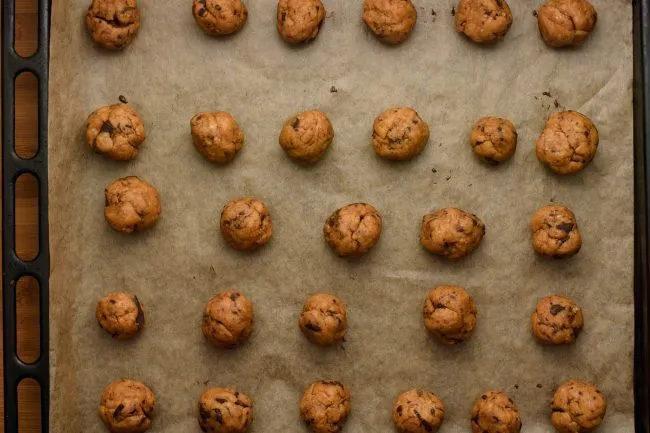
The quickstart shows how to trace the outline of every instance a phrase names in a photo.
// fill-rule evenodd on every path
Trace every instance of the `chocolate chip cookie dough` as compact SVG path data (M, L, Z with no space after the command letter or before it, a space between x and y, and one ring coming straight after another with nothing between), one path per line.
M247 395L232 388L209 388L200 396L198 404L199 417L198 422L203 432L210 433L246 433L253 420L253 404L251 399Z
M205 158L214 163L224 164L232 161L243 146L244 142L244 134L233 116L228 112L199 112L190 120L191 132L194 146Z
M430 392L424 391L420 389L413 389L408 391L401 393L396 400L392 409L392 420L397 431L401 433L436 433L440 428L444 420L445 406L438 396Z
M86 17L86 24L88 32L94 41L99 45L105 48L115 50L122 49L131 43L137 32L140 25L140 12L137 5L137 0L93 0L88 10Z
M497 391L489 391L479 396L473 405L471 422L472 426L472 433L483 433L487 432L502 433L519 433L521 429L521 423L519 411L514 402L504 393Z
M517 142L517 133L513 124L507 119L498 118L489 116L481 118L475 122L470 133L469 142L475 154L480 158L489 163L496 164L510 159L515 153Z
M530 226L532 233L532 245L534 250L541 255L557 258L569 257L579 252L582 244L582 240L574 213L566 207L559 205L549 205L541 208L533 214Z
M99 108L88 116L86 132L86 142L93 150L114 160L133 160L137 155L137 149L144 141L146 137L142 118L133 108L126 104L115 104Z
M102 394L99 407L99 416L105 425L111 433L143 433L151 427L156 401L154 394L146 385L136 380L120 379L108 385Z
M543 130L536 143L536 154L538 159L557 174L569 174L578 172L587 166L595 157L599 142L599 134L593 122L587 117L575 111L556 112L549 117Z
M279 0L277 8L277 30L283 40L291 44L307 43L313 41L317 36L326 14L325 8L321 0Z
M243 294L237 291L229 290L218 293L211 299L207 303L204 310L201 329L206 339L216 347L222 349L231 349L247 340L253 332L253 305Z
M299 326L305 336L311 341L322 346L330 346L344 340L345 334L347 327L347 319L345 305L338 297L328 294L321 293L311 296L305 303L299 318Z
M331 123L325 113L317 110L309 110L292 117L286 121L281 131L279 138L279 144L290 157L296 161L308 163L314 163L321 159L331 143L334 136L334 131Z
M510 28L513 20L512 13L506 0L460 0L455 10L455 14L456 30L463 33L473 41L479 43L493 43L503 38Z
M250 251L255 250L266 244L270 240L273 231L271 218L267 206L260 200L253 197L245 197L232 200L226 204L221 213L220 226L220 230L224 239L232 248L242 251Z
M560 296L552 295L541 298L538 302L535 310L531 316L531 327L533 335L543 344L555 345L570 344L575 342L584 324L583 315L582 311L575 302L568 298Z
M241 0L193 0L192 12L198 26L207 34L211 36L221 36L233 34L241 29L246 22L248 14L247 8Z
M130 339L136 335L144 325L145 319L143 308L136 295L122 292L114 292L109 294L98 302L96 309L96 317L101 328L102 328L113 337L120 340Z
M537 10L538 25L540 33L545 43L551 47L556 47L577 46L583 43L587 38L595 26L597 21L597 12L590 2L586 0L550 0Z
M482 221L475 215L456 208L442 208L432 213L427 214L423 217L420 235L420 242L427 250L436 255L452 260L459 260L474 251L480 243L485 232L485 227Z
M147 230L155 224L161 214L161 204L159 194L155 187L137 176L130 176L118 179L105 188L105 206L104 213L106 221L114 230L128 234Z
M324 237L330 247L336 251L339 256L344 257L350 257L361 256L371 249L376 243L381 235L382 223L381 217L377 210L371 205L363 203L354 203L346 206L337 210L327 218L323 229Z
M571 380L561 385L556 391L551 406L552 413L551 420L556 430L561 433L586 433L590 432L600 425L605 417L607 405L606 400L602 393L591 383L573 380Z
M476 325L477 315L477 308L472 298L463 288L450 285L441 285L430 290L424 303L423 314L425 327L439 342L445 345L455 345L469 338L473 332Z
M429 128L426 122L422 120L416 111L411 108L405 107L398 107L389 109L380 114L375 120L373 125L372 142L373 147L377 155L383 158L391 160L407 160L419 155L425 146L429 138Z
M303 394L300 405L300 413L303 420L314 433L337 433L341 431L346 421L351 408L351 404L350 400L351 396L350 391L341 383L337 381L327 381L321 380L312 383Z
M405 40L411 33L417 21L417 12L411 0L364 0L364 6L363 19L365 23L376 36L383 42L390 44L397 44Z

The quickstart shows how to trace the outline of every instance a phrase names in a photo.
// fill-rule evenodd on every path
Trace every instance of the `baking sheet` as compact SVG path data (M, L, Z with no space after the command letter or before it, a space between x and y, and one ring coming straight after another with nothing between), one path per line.
M604 432L633 432L632 356L633 346L632 1L593 0L600 15L596 30L584 47L576 50L552 51L541 42L532 13L538 1L511 1L515 21L503 44L481 48L455 33L450 0L415 0L419 18L412 38L396 48L378 43L361 22L361 1L324 0L329 15L316 42L295 49L282 42L275 31L275 1L247 1L250 19L240 34L220 40L207 37L194 25L189 0L140 1L144 21L134 44L122 53L108 53L92 46L83 26L88 0L53 1L50 91L50 165L52 432L105 432L96 411L102 388L117 377L138 378L152 387L159 402L153 432L198 431L196 400L206 386L235 386L255 399L253 432L304 431L297 409L302 392L311 381L322 378L341 380L351 388L353 408L345 432L391 432L390 407L399 392L417 386L436 392L447 405L444 433L468 431L472 401L485 389L503 389L519 405L525 432L551 432L549 403L555 387L571 377L595 382L609 399ZM534 157L534 143L548 115L560 108L579 110L595 121L602 141L592 166L575 176L558 177L545 170ZM102 105L117 102L123 94L145 119L148 137L136 162L113 163L91 152L82 140L87 113ZM444 206L456 206L478 214L488 227L483 243L472 256L456 264L431 257L417 242L422 214ZM159 188L164 208L156 228L135 237L113 232L103 220L103 188L115 178L139 174ZM453 348L439 346L428 337L422 322L422 304L428 289L443 282L464 286L475 299L479 312L477 330L468 342ZM391 164L375 157L369 142L373 119L383 108L410 105L431 125L431 142L417 160ZM334 256L322 239L322 223L334 209L359 200L375 205L383 215L384 231L377 246L361 260L349 261ZM255 305L255 332L248 344L230 352L216 351L205 343L199 327L204 303L219 290L241 289ZM254 254L244 254L228 249L218 233L219 212L228 199L254 194L269 206L275 230L270 244ZM533 255L527 223L535 209L550 202L565 204L575 211L584 240L582 252L569 260L549 262ZM285 118L310 107L325 110L335 127L334 145L319 164L308 169L290 162L276 141ZM541 348L529 334L529 316L538 298L551 293L572 296L584 309L586 326L575 347ZM246 134L244 149L232 164L220 168L205 161L192 147L188 121L197 111L230 110ZM343 346L326 350L313 346L301 335L296 322L304 300L317 290L336 293L348 304L349 330ZM132 342L114 342L95 324L94 309L99 297L113 290L135 291L146 307L147 325L141 336ZM466 140L472 121L483 115L506 116L516 124L520 140L513 160L496 168L484 165L474 157Z

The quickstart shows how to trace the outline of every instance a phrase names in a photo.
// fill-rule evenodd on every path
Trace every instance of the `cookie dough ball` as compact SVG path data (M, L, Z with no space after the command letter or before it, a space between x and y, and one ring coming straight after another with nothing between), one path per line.
M137 176L130 176L118 179L109 185L105 190L105 206L104 213L106 221L114 230L128 234L147 230L155 224L161 214L161 204L159 194L155 187Z
M345 333L347 328L347 319L345 305L338 297L328 294L319 293L312 296L306 301L299 319L299 326L303 333L308 339L317 344L323 346L330 346L344 340Z
M437 211L424 215L422 222L420 236L420 243L431 253L452 260L458 260L466 256L476 249L480 243L485 232L485 227L482 221L475 215L456 208L444 208Z
M205 33L211 36L220 36L233 34L238 31L243 27L247 20L248 12L246 7L241 0L193 0L193 4L192 11L197 24Z
M441 343L447 345L453 345L462 342L471 336L476 325L477 315L476 305L471 297L463 288L449 285L441 285L432 289L425 300L423 312L425 328Z
M586 433L590 432L600 425L605 417L607 404L604 396L592 383L571 380L561 385L556 391L551 406L552 412L551 421L557 431L561 433Z
M192 138L195 147L205 158L214 163L224 164L232 161L243 146L244 142L244 134L236 121L232 115L226 112L199 112L190 120Z
M283 40L291 44L307 43L313 41L317 36L326 14L325 8L321 0L279 0L277 8L277 29Z
M354 257L363 255L375 245L381 235L382 223L381 217L377 210L371 205L363 203L354 203L346 206L337 210L328 217L323 228L324 237L330 247L336 251L339 256L344 257Z
M480 158L489 163L496 164L510 159L515 153L517 142L517 133L515 127L509 120L495 117L483 117L474 123L470 135L469 142L476 155Z
M300 162L313 163L319 161L324 154L333 140L334 134L333 127L325 113L317 110L309 110L301 113L287 120L282 129L279 138L279 144L290 157L295 160Z
M541 208L535 212L531 220L532 244L534 250L541 255L557 258L569 257L579 252L582 244L582 240L574 213L566 207L559 205L550 205Z
M372 142L373 147L377 155L383 158L391 160L407 160L419 155L425 146L429 138L429 128L426 122L422 120L416 111L407 107L400 107L387 110L380 114L375 120L373 125Z
M247 431L253 420L253 404L251 399L247 395L237 391L232 388L209 388L201 396L198 403L199 415L199 424L203 432L210 433L243 433Z
M351 408L350 397L351 399L350 391L341 383L337 381L325 381L321 380L311 384L304 393L300 405L300 411L302 419L310 428L315 433L337 433L341 431L346 421Z
M536 154L539 161L545 164L556 174L569 174L578 172L587 166L595 157L599 141L599 134L593 122L587 117L575 111L566 111L552 114L548 119L544 128L536 143Z
M392 409L392 419L397 431L401 433L437 433L444 420L444 414L445 408L443 403L437 395L418 389L413 389L408 391L401 393L396 400Z
M247 340L252 333L253 327L253 305L243 294L237 291L230 290L220 292L207 303L204 310L201 329L206 339L216 347L222 349L228 349L233 348Z
M552 345L570 344L574 343L582 329L584 323L582 311L575 302L568 298L560 296L552 295L539 299L536 308L531 317L531 327L533 335L542 343Z
M220 228L223 238L232 248L242 251L250 251L255 250L266 244L270 240L273 231L271 218L267 206L260 200L253 197L245 197L232 200L226 204L221 214L220 224Z
M521 423L519 411L514 402L504 393L497 391L490 391L481 395L475 402L473 406L471 423L472 425L472 433L483 433L487 432L494 433L519 433L521 429Z
M390 44L397 44L405 40L411 33L417 21L417 12L411 0L364 0L364 6L363 19L366 24L377 37L383 42Z
M479 43L494 43L503 38L510 28L513 19L511 11L506 0L460 0L455 12L456 30L463 33L473 41Z
M145 324L145 318L143 308L136 295L119 292L110 293L98 302L96 309L96 315L99 325L114 338L121 340L129 339L135 336Z
M538 25L540 33L545 43L551 47L577 46L583 43L592 31L597 21L597 12L590 2L586 0L550 0L537 10Z
M137 155L137 147L144 142L146 136L142 118L133 108L125 104L115 104L102 107L90 114L87 120L86 139L87 144L96 152L103 154L112 159L125 161L134 159Z
M151 427L156 401L154 394L146 385L136 380L120 379L108 385L105 389L101 397L99 409L99 415L103 422L111 433L143 433Z
M86 21L87 30L94 41L99 45L105 48L115 50L122 49L131 43L135 36L140 25L140 12L137 5L137 0L93 0L87 12Z

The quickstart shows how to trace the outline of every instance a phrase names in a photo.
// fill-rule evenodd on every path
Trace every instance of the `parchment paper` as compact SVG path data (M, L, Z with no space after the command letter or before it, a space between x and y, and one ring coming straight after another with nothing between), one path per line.
M305 432L298 415L299 398L310 381L323 378L341 380L351 388L353 409L345 432L392 432L391 405L399 392L418 386L439 394L447 408L442 433L469 432L471 404L481 391L504 389L520 407L525 433L552 432L549 403L557 385L571 377L595 382L610 403L602 432L633 432L632 354L633 350L632 24L630 0L593 0L599 14L597 29L582 49L552 51L541 42L532 13L537 0L510 1L515 21L505 40L493 48L476 46L454 31L451 0L415 0L419 18L412 39L395 48L378 43L361 22L362 1L325 0L328 15L317 41L302 48L290 48L276 36L274 0L248 0L249 21L238 35L220 40L206 37L193 22L190 0L141 1L143 24L133 45L122 53L108 53L93 47L83 25L88 0L53 1L50 97L50 165L52 432L105 432L96 411L104 385L120 377L138 378L151 386L159 402L153 432L198 432L196 401L206 386L235 386L255 399L253 432ZM549 113L562 108L578 110L592 118L600 131L600 146L593 165L575 176L559 177L548 172L534 157L534 143ZM101 105L117 102L123 94L145 119L148 137L134 163L113 163L90 151L82 140L87 114ZM473 255L458 263L443 262L419 247L418 236L422 214L447 205L477 213L488 227L483 243ZM139 174L159 188L164 210L157 226L147 233L127 237L111 230L103 218L104 187L115 179ZM422 304L428 289L443 282L464 286L475 299L480 314L473 338L457 347L441 347L428 337L422 322ZM414 107L431 126L431 140L422 154L409 163L389 163L375 157L370 144L372 121L380 111L400 104ZM374 204L383 216L384 230L379 244L363 259L349 262L334 255L322 239L322 223L338 207L358 201ZM241 289L255 306L255 331L249 343L233 351L217 351L205 343L199 327L204 303L219 290ZM226 201L241 195L256 195L269 206L275 228L271 243L254 254L241 254L226 247L218 231L218 217ZM565 204L575 211L584 240L582 252L567 261L549 261L534 256L528 226L533 211L550 202ZM277 143L279 130L288 116L311 107L326 111L335 128L335 141L324 159L313 168L292 164ZM586 326L575 346L548 348L536 344L530 334L529 316L539 297L552 293L573 297L584 309ZM192 147L188 120L198 111L229 110L247 134L243 150L233 163L220 168L205 161ZM335 292L348 304L349 329L344 346L324 350L308 343L298 330L297 319L305 298L317 291ZM94 314L96 303L107 291L133 290L145 304L147 325L139 339L116 343L98 328ZM518 149L512 161L495 168L478 162L466 141L472 122L484 114L511 118L519 131Z

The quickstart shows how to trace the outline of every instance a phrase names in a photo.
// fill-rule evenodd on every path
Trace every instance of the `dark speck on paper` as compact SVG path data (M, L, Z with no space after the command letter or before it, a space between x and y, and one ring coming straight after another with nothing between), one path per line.
M536 17L538 16L537 11L538 10L533 10L532 14L535 18Z
M436 168L432 168L431 171L433 173L437 173L437 169Z
M337 93L338 91L338 90L335 86L331 86L330 91L330 93Z
M454 7L452 7L451 11L451 15L454 16L455 16L456 12Z
M541 389L543 387L541 383L540 385L539 383L535 386L539 389Z
M450 175L448 176L446 176L445 180L448 181L450 180L452 176Z
M543 96L552 97L552 94L550 92L546 91L542 93Z
M128 102L127 98L125 96L121 95L119 95L119 98L118 98L121 103L127 104Z

